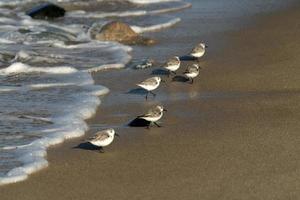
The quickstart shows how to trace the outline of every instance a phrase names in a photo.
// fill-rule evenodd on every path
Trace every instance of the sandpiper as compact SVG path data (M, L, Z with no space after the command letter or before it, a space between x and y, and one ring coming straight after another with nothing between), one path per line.
M139 116L137 117L143 119L150 122L147 128L151 128L150 127L153 122L157 127L162 127L156 122L163 116L163 112L167 110L162 107L164 106L158 105L148 111L146 114Z
M154 65L154 60L152 59L147 59L145 60L139 64L135 66L135 69L143 69L151 67Z
M146 99L148 98L148 94L151 93L155 98L156 94L151 91L155 89L160 85L161 79L159 76L155 76L150 78L149 78L138 84L137 85L142 88L146 90L147 90Z
M170 72L168 73L172 73L176 74L176 72L175 71L179 69L180 65L180 61L179 57L175 56L171 58L163 65L165 66L162 66Z
M198 45L194 47L192 51L190 53L191 56L196 58L198 59L204 55L205 53L206 48L208 48L208 46L204 43L199 43Z
M113 142L115 136L119 136L116 132L115 134L115 130L110 128L110 129L103 130L95 133L95 135L88 140L88 142L96 146L100 147L99 151L102 153L104 152L103 147L107 146Z
M199 75L199 69L201 69L201 67L197 64L193 64L192 66L188 66L187 70L184 72L184 74L191 82L193 85L193 79Z

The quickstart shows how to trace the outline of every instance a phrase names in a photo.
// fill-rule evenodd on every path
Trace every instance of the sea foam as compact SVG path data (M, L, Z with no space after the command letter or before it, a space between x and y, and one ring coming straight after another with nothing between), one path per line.
M60 94L66 98L70 98L73 100L65 105L56 103L57 99L53 103L46 100L49 105L45 105L43 100L40 100L35 103L35 107L42 106L42 107L47 106L49 111L53 112L51 118L47 117L40 117L33 115L19 115L15 117L15 121L20 120L30 120L35 123L45 124L43 130L40 130L40 136L39 136L29 144L21 145L13 145L2 148L2 150L13 151L16 156L16 159L21 165L7 172L5 176L0 177L0 184L6 184L24 180L32 173L48 166L48 163L45 157L47 155L46 151L47 147L63 142L66 139L83 136L88 127L84 120L94 115L97 107L100 103L100 100L98 96L106 94L110 91L107 88L99 85L94 85L94 82L89 72L79 71L71 67L50 67L46 68L34 67L21 63L15 63L10 66L1 70L0 73L7 75L15 74L16 73L20 74L36 72L45 73L44 77L51 77L54 73L60 74L63 80L61 78L62 83L47 83L31 84L28 86L22 86L33 89L42 89L42 98L45 89L51 89L62 88L59 90L63 91L62 87L66 88L65 94ZM77 93L68 93L68 87L73 84L78 91ZM27 99L31 93L39 95L39 91L35 92L29 92ZM29 105L25 102L20 102L21 105L17 105L15 106ZM65 77L64 73L68 73L68 77ZM6 139L18 139L10 137ZM52 95L47 94L50 98Z

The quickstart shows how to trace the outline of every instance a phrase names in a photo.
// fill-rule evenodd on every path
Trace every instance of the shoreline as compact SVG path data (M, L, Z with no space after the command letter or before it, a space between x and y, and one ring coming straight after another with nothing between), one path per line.
M112 92L105 97L95 117L87 121L93 128L116 126L121 132L121 139L114 142L104 155L76 148L82 139L73 139L48 149L48 158L50 167L32 175L27 181L0 187L0 192L2 199L17 199L25 194L24 199L38 199L44 192L45 198L67 199L96 198L100 192L103 198L124 199L131 197L135 199L152 197L172 199L177 198L192 199L196 196L203 199L250 198L246 193L251 191L254 199L275 199L271 197L291 197L288 192L299 198L299 192L292 190L296 186L297 166L297 135L293 135L300 129L297 125L299 103L299 82L296 75L299 74L297 53L300 49L297 44L292 44L293 39L297 41L297 22L291 20L287 23L276 19L294 19L298 16L299 8L293 8L288 11L280 11L261 18L261 22L240 31L228 33L222 37L234 46L222 56L213 53L221 51L213 48L200 64L205 67L193 86L176 83L161 88L155 101L144 102L143 97L126 94L126 89L134 87L134 83L147 77L152 70L131 70L128 76L128 70L100 72L94 75L96 81L104 85L109 85ZM164 128L148 131L143 129L125 128L120 125L146 110L152 104L161 101L171 112L163 118ZM106 72L114 80L119 80L119 83L106 78ZM244 46L249 47L247 53L243 52ZM284 65L289 66L288 70L282 71ZM282 186L286 183L282 192L277 187ZM281 53L282 44L286 51ZM260 43L266 42L266 47ZM121 101L127 97L127 102ZM124 75L125 79L118 79ZM185 133L189 137L182 137ZM243 166L249 168L239 169ZM272 41L278 41L273 45Z

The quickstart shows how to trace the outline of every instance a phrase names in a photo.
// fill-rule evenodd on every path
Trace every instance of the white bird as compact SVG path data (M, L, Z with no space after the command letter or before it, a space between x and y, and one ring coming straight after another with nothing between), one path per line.
M180 61L179 57L175 56L171 58L162 66L166 69L171 73L177 74L176 73L175 71L179 69L180 65Z
M193 64L192 66L188 66L187 70L184 72L184 74L190 81L191 79L191 83L193 83L193 79L199 75L199 69L201 69L201 67L197 64Z
M142 88L146 90L147 90L146 99L148 98L148 94L150 93L154 96L156 96L156 94L151 91L154 90L160 85L161 79L159 76L155 76L150 78L149 78L138 84L137 85Z
M208 48L208 46L204 43L200 43L194 47L190 53L190 55L198 59L198 58L202 57L205 53L206 48Z
M148 111L146 114L139 116L138 117L138 118L143 119L149 122L150 122L148 126L148 128L150 127L153 122L156 126L161 127L158 123L157 125L157 121L161 119L163 115L163 112L166 111L168 111L162 107L164 106L158 105Z
M103 153L103 147L107 146L113 142L115 136L119 136L119 135L115 133L115 130L110 128L110 129L103 130L98 132L96 132L94 136L90 138L88 142L96 146L100 147L100 152Z

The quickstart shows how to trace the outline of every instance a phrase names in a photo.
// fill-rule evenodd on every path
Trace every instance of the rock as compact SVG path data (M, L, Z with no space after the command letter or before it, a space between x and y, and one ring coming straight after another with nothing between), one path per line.
M128 24L116 21L115 21L108 23L101 27L97 27L97 26L92 27L90 31L91 37L97 40L108 41L116 41L124 44L133 45L139 44L146 45L151 45L156 43L156 41L152 39L146 38L141 36L132 29Z
M65 9L51 3L45 3L40 5L38 5L25 13L33 18L38 19L51 19L55 18L62 17L65 15Z

